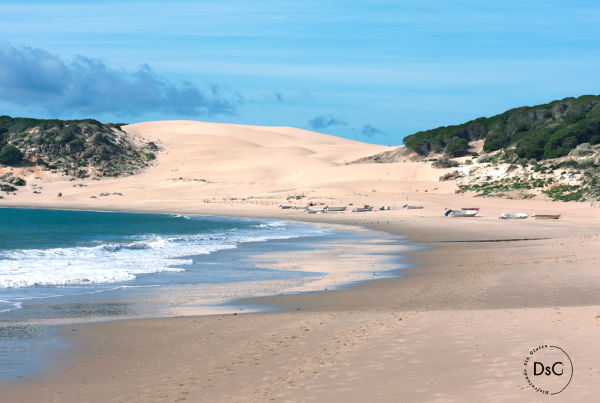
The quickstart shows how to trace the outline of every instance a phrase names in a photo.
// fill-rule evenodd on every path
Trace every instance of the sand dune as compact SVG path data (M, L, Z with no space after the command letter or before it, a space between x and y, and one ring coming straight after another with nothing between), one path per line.
M359 157L378 152L386 147L368 144L293 128L279 128L188 122L152 122L131 125L124 128L129 134L141 136L161 144L166 150L160 155L157 167L148 170L147 174L154 178L159 177L167 179L175 172L203 179L211 183L253 185L257 193L272 191L274 187L300 188L313 186L317 182L325 180L331 168L339 167Z
M7 195L2 203L16 204L73 205L99 208L124 207L164 200L201 202L206 199L240 198L269 199L273 205L284 202L289 195L306 195L300 202L324 200L366 202L372 200L383 203L392 201L395 193L422 191L452 193L455 186L450 182L439 183L438 178L446 170L433 169L428 163L407 161L393 164L348 164L358 159L392 149L391 147L375 145L290 127L269 127L208 123L189 121L168 121L139 123L125 126L124 130L131 136L153 141L160 145L161 149L153 166L132 177L77 180L42 171L37 167L14 170L16 175L25 177L30 185L37 185L38 189L28 186L15 195ZM117 201L112 193L122 193ZM109 192L111 196L97 197Z

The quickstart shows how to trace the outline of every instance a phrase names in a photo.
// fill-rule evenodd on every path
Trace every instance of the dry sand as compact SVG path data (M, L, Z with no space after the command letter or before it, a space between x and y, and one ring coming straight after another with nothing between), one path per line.
M1 401L374 401L596 401L599 390L600 348L596 342L600 333L600 210L584 203L556 203L540 200L508 200L475 198L454 193L454 183L436 181L444 172L421 162L346 165L350 161L389 149L291 128L268 128L188 122L155 122L128 126L128 132L159 142L164 148L155 166L135 177L69 182L63 178L47 176L41 184L43 194L23 193L0 200L0 205L132 210L270 217L366 226L401 234L431 249L409 254L416 267L403 271L401 278L370 281L346 290L258 298L252 301L281 307L283 312L113 322L69 327L64 332L73 345L55 369L2 387ZM528 387L522 374L523 362L531 348L541 344L559 345L570 354L575 368L572 383L560 394L549 398ZM333 204L353 202L381 205L422 204L426 209L312 215L275 208L290 195L303 195L298 204L311 200ZM559 221L501 221L496 218L501 212L563 213ZM444 207L481 207L481 217L466 219L441 217ZM282 266L304 257L280 257ZM90 198L106 191L112 196Z

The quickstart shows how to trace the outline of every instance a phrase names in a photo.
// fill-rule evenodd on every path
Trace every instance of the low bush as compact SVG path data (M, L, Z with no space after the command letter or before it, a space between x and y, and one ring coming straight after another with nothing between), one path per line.
M434 161L432 165L436 168L447 168L458 167L460 164L456 161L450 159L446 157L442 157Z
M547 195L555 201L580 201L583 197L583 190L579 186L573 185L556 185L549 189L542 192Z
M23 159L23 154L18 148L10 144L3 147L0 151L0 164L11 165L15 164L19 162Z

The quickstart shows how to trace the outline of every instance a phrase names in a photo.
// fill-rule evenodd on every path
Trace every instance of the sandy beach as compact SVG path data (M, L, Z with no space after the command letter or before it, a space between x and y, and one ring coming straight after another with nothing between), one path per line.
M393 164L349 164L354 160L389 149L291 128L264 128L189 122L152 122L125 127L130 134L157 141L163 149L155 165L135 177L74 181L33 168L24 168L18 173L42 190L40 194L27 190L0 200L0 206L94 209L271 218L366 227L404 236L421 249L408 253L407 262L414 266L399 272L400 277L364 282L347 289L255 298L251 302L279 308L277 312L183 317L98 323L63 327L63 335L73 346L47 371L0 387L1 399L12 402L57 401L489 401L597 400L600 349L595 342L600 332L600 258L600 209L588 203L557 203L541 199L513 200L474 197L455 193L455 183L437 179L449 170L435 169L425 162L403 161ZM532 390L523 376L523 361L534 347L544 344L556 345L568 352L574 367L572 382L562 393L551 397ZM396 206L393 210L362 213L307 214L301 211L277 209L282 203L305 204L310 200L316 203ZM334 248L329 255L268 256L283 266L302 261L315 269L336 259ZM561 220L497 220L500 212L562 213ZM444 208L467 206L480 207L478 218L443 218ZM407 202L423 205L423 210L403 210L398 207Z

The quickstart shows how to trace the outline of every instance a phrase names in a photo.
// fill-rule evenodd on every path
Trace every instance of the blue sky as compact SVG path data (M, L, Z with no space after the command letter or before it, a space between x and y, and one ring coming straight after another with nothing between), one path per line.
M249 124L295 126L380 144L400 144L404 136L417 131L495 114L516 106L544 103L569 96L600 93L600 1L375 1L105 1L41 1L13 2L0 0L0 115L64 118L92 117L102 121L121 122L174 119L188 119Z

